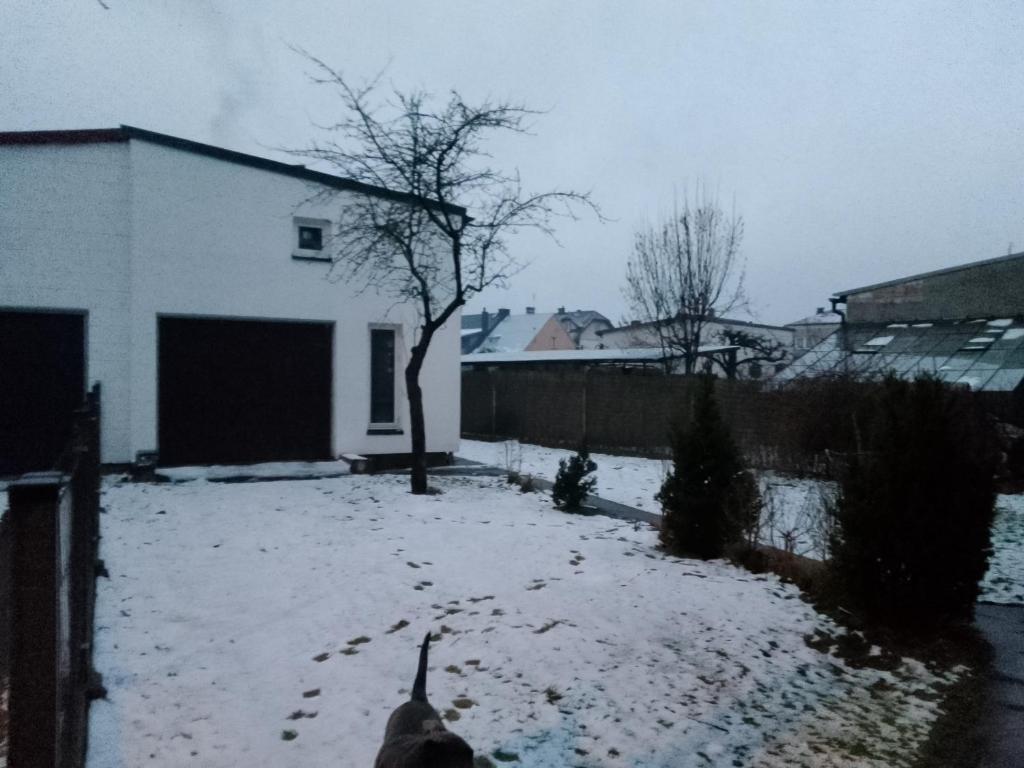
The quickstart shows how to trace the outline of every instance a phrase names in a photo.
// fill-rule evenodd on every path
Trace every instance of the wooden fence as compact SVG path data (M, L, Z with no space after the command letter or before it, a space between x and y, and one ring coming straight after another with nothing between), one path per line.
M8 488L9 509L7 515L10 538L10 689L8 758L11 768L77 768L84 765L88 723L88 701L93 678L91 661L97 560L100 468L99 441L99 385L89 392L84 406L76 413L73 437L52 471L29 473L12 482Z
M553 370L491 369L463 371L461 411L463 436L487 440L512 438L548 446L576 448L585 440L590 450L655 457L668 456L672 426L689 419L696 381L692 378L626 369L604 368ZM857 450L858 432L870 417L871 393L880 383L839 378L792 381L784 389L753 381L717 380L715 392L722 415L749 464L759 468L813 474L827 471L830 456ZM1024 427L1024 392L1012 393L977 393L982 409L997 420ZM1019 471L1024 473L1024 448L1020 448Z
M462 377L462 434L468 438L493 439L512 438L550 446L575 448L585 441L591 450L656 457L668 456L672 427L689 419L696 382L694 378L611 368L559 370L464 370ZM753 466L807 474L824 470L829 452L851 450L855 437L853 411L869 384L841 380L810 382L781 390L751 381L717 380L716 400L737 444Z

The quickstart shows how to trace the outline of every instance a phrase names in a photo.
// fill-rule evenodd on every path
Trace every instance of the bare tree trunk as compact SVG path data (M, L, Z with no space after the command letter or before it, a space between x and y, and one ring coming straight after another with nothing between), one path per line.
M412 348L409 362L405 370L405 378L410 417L412 463L411 470L411 493L416 494L424 494L428 493L425 424L422 395L419 377L432 334L425 332L419 342Z

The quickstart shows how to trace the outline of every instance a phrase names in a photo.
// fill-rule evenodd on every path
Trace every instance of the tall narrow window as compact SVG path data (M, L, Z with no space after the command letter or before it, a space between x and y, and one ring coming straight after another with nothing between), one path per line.
M391 329L383 329L373 328L371 332L371 407L370 419L371 424L395 424L395 331Z

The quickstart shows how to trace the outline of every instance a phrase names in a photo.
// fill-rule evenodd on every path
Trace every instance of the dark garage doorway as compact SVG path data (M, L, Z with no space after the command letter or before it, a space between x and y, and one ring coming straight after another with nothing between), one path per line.
M241 463L290 460L321 460L331 458L332 325L324 323L164 317L158 319L158 420L159 460L162 465Z
M52 468L70 434L75 409L82 405L85 388L85 314L79 313L0 311L0 476Z

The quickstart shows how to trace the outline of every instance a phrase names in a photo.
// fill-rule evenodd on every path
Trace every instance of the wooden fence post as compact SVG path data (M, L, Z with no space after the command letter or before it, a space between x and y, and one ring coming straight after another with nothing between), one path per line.
M8 763L15 768L53 768L61 764L64 740L66 701L70 694L69 682L71 661L68 643L70 628L69 604L70 530L71 501L64 475L55 471L25 474L9 486L9 523L12 527L12 581L11 586L12 626Z
M588 396L588 374L591 366L584 365L582 368L581 425L581 438L577 445L586 445L588 441L588 424L587 420L588 412L588 404L587 400Z
M495 378L493 369L489 368L487 371L488 377L488 381L490 385L490 393L491 437L495 440L497 432L496 425L497 396Z

